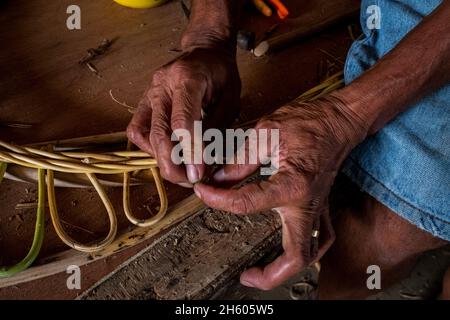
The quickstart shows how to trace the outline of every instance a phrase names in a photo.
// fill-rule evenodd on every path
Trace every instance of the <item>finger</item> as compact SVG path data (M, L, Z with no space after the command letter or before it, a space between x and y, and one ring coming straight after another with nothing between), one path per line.
M201 127L194 127L194 121L201 121L201 115L202 103L206 90L206 85L204 81L190 80L184 80L182 84L175 88L172 98L171 128L179 138L183 153L183 157L185 161L187 176L189 180L192 184L196 183L202 179L205 171L205 166L203 162L203 145ZM184 134L179 134L180 130L185 130L190 134L187 140Z
M260 166L260 162L257 156L257 151L250 147L251 143L248 138L244 143L233 156L231 160L227 159L227 164L215 173L212 178L213 181L219 183L236 183L246 178L255 172ZM254 154L249 154L252 152Z
M130 141L132 142L142 150L154 156L151 144L149 134L150 136L152 113L152 108L146 95L140 101L136 110L127 128L127 135Z
M159 166L161 174L165 179L173 183L188 183L184 167L175 163L171 157L174 146L174 142L171 141L171 131L169 122L170 108L171 101L166 92L162 90L160 90L153 92L150 99L153 111L152 116L150 136L150 142Z
M270 264L264 267L253 267L243 272L240 277L240 281L242 285L249 287L257 288L263 290L270 290L282 284L283 282L297 274L301 269L299 263L285 253L284 253Z
M227 159L228 164L214 174L213 179L214 182L223 183L236 183L246 178L256 171L262 164L269 160L272 153L272 142L269 131L264 128L259 128L257 129L248 129L253 131L248 131L246 134L246 138L244 142L233 156L232 160Z
M207 205L214 208L239 214L248 214L270 209L277 206L281 206L289 201L291 193L283 192L286 188L282 186L285 185L284 177L279 173L266 181L259 181L245 185L236 189L226 189L200 183L194 185L194 190L198 197L204 201Z
M276 210L280 213L282 224L282 238L284 253L267 266L263 267L256 267L245 271L241 276L241 283L247 286L255 287L264 290L268 290L280 285L309 265L311 259L310 255L311 235L313 224L313 217L303 212L300 208L294 207L283 207Z
M258 164L227 164L222 168L215 173L212 178L212 181L218 183L225 183L234 184L239 182L245 179L254 173L261 166Z

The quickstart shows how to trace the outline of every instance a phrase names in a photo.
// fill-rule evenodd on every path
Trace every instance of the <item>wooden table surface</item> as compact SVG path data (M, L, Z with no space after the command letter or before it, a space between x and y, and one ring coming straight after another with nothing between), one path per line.
M132 115L127 109L113 101L111 94L118 100L134 107L148 85L152 72L159 66L176 57L180 35L187 22L177 1L172 1L165 5L151 10L134 10L122 7L109 0L85 0L35 1L15 0L0 3L0 37L3 47L0 51L0 123L27 123L31 128L14 128L0 125L0 136L2 140L26 143L83 136L124 130ZM323 76L323 65L340 65L351 42L346 23L329 31L269 57L255 58L250 52L238 51L238 62L243 84L241 121L250 120L273 110L319 82ZM32 185L7 181L0 184L0 198L3 208L0 214L0 265L21 259L29 247L34 226L34 210L15 210L16 203L36 200L36 188ZM66 289L67 274L61 274L16 287L0 289L0 298L73 298L151 243L147 242L104 260L93 263L83 269L82 291ZM92 240L106 232L107 225L102 206L91 190L65 190L57 190L58 202L63 219L67 220L69 231L79 239ZM319 20L329 0L286 1L295 17L314 14ZM97 47L105 39L115 39L109 50L93 62L98 74L77 62L86 55L87 49ZM272 26L277 20L264 18L255 12L248 12L244 28L261 33ZM78 4L81 9L82 30L69 31L66 27L66 10L69 4ZM45 243L42 256L62 250L64 246L56 236L47 218ZM155 190L136 189L134 197L141 215L145 213L144 204L155 205ZM169 202L176 202L190 195L191 191L168 184ZM116 206L120 206L120 190L107 190ZM251 224L241 228L241 234L252 233ZM122 229L128 225L120 211L119 220ZM230 253L230 262L240 258L239 254ZM277 32L291 28L288 20ZM267 226L273 230L273 224L268 219ZM346 0L353 5L359 1Z

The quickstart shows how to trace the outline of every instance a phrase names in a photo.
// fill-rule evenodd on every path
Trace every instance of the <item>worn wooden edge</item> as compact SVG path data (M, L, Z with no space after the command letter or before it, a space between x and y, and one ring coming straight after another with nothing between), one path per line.
M192 296L191 299L196 300L203 300L207 299L212 300L220 300L222 294L234 284L239 281L239 277L240 273L250 266L253 266L261 262L266 260L270 261L275 259L279 252L282 240L281 230L281 226L269 235L261 240L254 248L252 253L242 257L240 264L236 268L228 270L216 278L214 283L207 285L204 290Z
M82 300L86 298L93 290L112 277L123 268L141 256L146 252L148 248L145 248L134 255L127 259L122 263L118 266L111 272L107 274L101 278L95 283L80 294L74 299L76 300ZM163 238L161 238L157 240L163 240Z
M105 295L104 286L108 287L115 292L120 291L126 295L125 299L136 300L150 298L142 296L142 292L152 291L152 282L147 283L148 287L147 286L135 292L132 284L129 282L130 278L127 274L142 274L149 278L145 280L141 279L140 284L152 278L156 281L165 274L166 265L162 261L162 264L153 262L148 263L150 256L154 256L162 248L170 250L170 256L177 256L178 245L171 247L173 240L169 239L165 239L162 241L151 245L143 249L135 255L116 267L114 271L104 277L80 294L76 299L83 300L94 300L117 299L117 297L112 298ZM281 242L281 223L274 228L270 227L254 244L252 247L238 252L236 256L231 260L226 261L231 265L214 275L208 273L204 274L206 282L204 287L200 290L186 291L186 295L182 297L160 297L154 299L211 299L220 298L221 293L227 288L237 282L239 274L246 268L260 262L268 257L271 261L278 254ZM168 236L172 235L178 229L191 229L188 224L194 222L197 217L207 212L208 208L204 208L172 229ZM157 273L160 271L152 270L157 274L148 275L148 271L155 267L156 264L164 273ZM189 245L189 249L190 254L195 256L197 252L195 248ZM176 268L181 267L186 263L185 267L191 263L183 261L178 264ZM210 268L214 269L214 263L211 262ZM176 286L170 290L179 291ZM189 237L184 234L179 238ZM194 238L192 243L199 243ZM250 232L252 227L248 227Z
M103 277L76 297L75 300L83 300L87 298L94 290L108 280L112 278L120 271L134 261L138 259L146 253L158 243L163 240L171 233L166 233L151 245L144 248L134 255L125 260L124 262L117 266L114 270ZM182 221L188 221L188 220L193 218L205 210L208 207L204 206ZM174 224L172 230L183 226L180 221L176 226Z
M95 261L106 258L136 245L161 233L173 227L182 221L205 207L204 203L196 196L193 195L179 202L169 209L164 219L152 226L147 228L135 228L117 237L112 244L100 251L92 254L84 253L71 249L41 260L41 265L32 267L12 277L0 279L0 288L9 287L47 277L61 272L65 272L68 266L73 265L81 267L89 264Z

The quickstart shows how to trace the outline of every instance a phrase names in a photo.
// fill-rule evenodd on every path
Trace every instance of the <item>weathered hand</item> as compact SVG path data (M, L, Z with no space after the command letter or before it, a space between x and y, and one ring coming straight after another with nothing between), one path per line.
M201 120L202 108L206 110L207 116L203 128L225 126L236 118L238 112L240 91L241 85L234 54L222 48L209 47L201 49L197 47L186 51L181 57L169 64L164 66L154 73L151 85L140 102L136 112L127 129L128 136L131 141L143 150L156 157L162 176L169 181L186 186L190 186L201 179L205 170L204 164L189 164L185 166L175 165L171 158L172 149L176 142L171 141L172 132L176 129L185 129L189 131L192 138L189 144L194 145L194 120ZM190 156L183 148L185 158ZM193 146L190 151L194 152Z
M263 268L256 267L245 271L240 278L244 285L266 289L270 289L280 284L321 257L335 239L328 212L328 195L335 177L341 164L352 148L364 139L367 133L367 129L359 117L349 110L336 94L307 104L293 102L258 122L255 129L279 129L280 142L279 147L279 170L267 180L245 185L237 189L226 189L200 183L194 186L195 193L208 205L215 208L240 214L253 213L273 208L281 216L284 253L273 262ZM215 174L214 179L217 183L235 183L247 177L257 169L260 165L235 164L227 165ZM320 240L313 236L313 230L320 230Z

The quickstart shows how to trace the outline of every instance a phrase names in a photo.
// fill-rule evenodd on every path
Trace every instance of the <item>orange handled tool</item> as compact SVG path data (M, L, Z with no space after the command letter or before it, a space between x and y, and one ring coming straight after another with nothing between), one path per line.
M279 0L267 0L276 8L278 16L281 18L279 19L285 19L289 14L289 12L286 6Z
M271 16L272 14L272 9L262 0L253 0L253 2L255 6L263 15L267 16Z
M268 0L268 1L277 11L277 13L280 19L285 19L289 14L289 12L286 6L279 0ZM260 12L266 16L271 16L272 14L272 9L262 0L253 0L253 2L255 6Z

